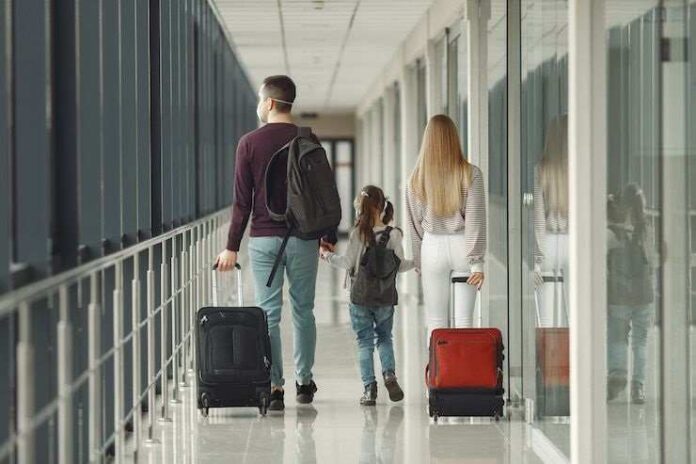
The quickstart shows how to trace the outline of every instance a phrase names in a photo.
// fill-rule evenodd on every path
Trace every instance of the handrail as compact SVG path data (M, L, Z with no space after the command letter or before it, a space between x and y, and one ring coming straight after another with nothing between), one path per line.
M112 448L117 462L123 462L126 448L125 424L132 419L134 432L132 449L137 455L143 435L149 443L157 443L154 433L155 421L169 421L169 403L179 403L179 387L190 385L189 375L195 371L195 349L196 309L210 302L212 288L209 269L218 247L224 245L228 211L224 209L117 252L12 291L0 297L0 318L17 313L15 389L17 393L15 426L0 444L0 460L19 458L21 462L33 463L36 459L35 434L40 427L57 417L57 447L59 464L74 463L73 436L73 398L79 389L87 388L87 460L101 462ZM57 392L38 410L33 402L37 380L34 376L36 349L43 341L32 338L32 315L34 304L42 297L54 301L49 307L60 315L54 328L57 338ZM73 371L73 322L70 311L69 288L84 284L87 294L78 305L86 311L87 361L78 373ZM103 413L107 410L102 400L106 394L112 395L113 421L104 429ZM108 347L103 346L104 326L112 318L113 339ZM101 376L107 370L113 370L112 391L106 392ZM130 308L131 320L130 332L124 333L122 316L126 308ZM140 255L148 251L145 270L140 270ZM146 418L139 413L142 402L149 404ZM124 271L132 268L131 283L125 280ZM155 358L156 338L159 338L159 363ZM155 246L163 246L162 255L155 258ZM124 365L126 353L133 353L129 366ZM132 370L131 380L126 382L125 369ZM158 383L162 386L159 400L155 399ZM123 300L129 286L131 301ZM104 290L101 282L109 282L109 291ZM126 389L131 393L129 401L124 401ZM141 377L141 366L147 369L147 374ZM159 277L159 292L155 279ZM111 274L101 272L113 269ZM140 343L143 336L147 344Z
M90 274L111 267L114 261L127 259L165 241L195 228L211 220L230 212L227 208L197 219L193 222L183 225L142 242L135 244L124 249L96 259L77 267L11 291L0 296L0 318L13 311L20 302L34 302L50 290L63 285L69 285Z

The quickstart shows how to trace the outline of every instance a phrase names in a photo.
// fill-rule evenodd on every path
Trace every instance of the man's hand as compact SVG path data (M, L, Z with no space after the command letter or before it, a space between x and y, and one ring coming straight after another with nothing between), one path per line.
M480 289L483 284L484 280L484 274L481 272L475 272L471 274L471 276L467 279L467 283Z
M238 257L238 253L226 249L218 255L216 263L217 265L217 270L223 272L228 271L234 268L237 262Z

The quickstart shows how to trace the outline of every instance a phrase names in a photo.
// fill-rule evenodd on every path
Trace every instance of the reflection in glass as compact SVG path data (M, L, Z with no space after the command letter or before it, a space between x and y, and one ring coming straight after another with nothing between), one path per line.
M657 297L656 282L660 263L656 235L660 228L662 212L660 188L660 130L663 118L660 91L660 15L657 1L628 2L611 0L606 4L607 26L607 201L606 206L607 372L608 462L660 462L660 331L655 322Z
M646 378L646 367L648 332L653 323L654 279L654 266L649 258L648 247L649 243L643 192L636 184L630 184L619 194L610 196L607 206L607 287L608 309L607 331L608 335L608 397L610 401L616 399L626 386L628 377L628 349L630 344L632 356L632 368L630 398L633 403L645 404L644 386Z

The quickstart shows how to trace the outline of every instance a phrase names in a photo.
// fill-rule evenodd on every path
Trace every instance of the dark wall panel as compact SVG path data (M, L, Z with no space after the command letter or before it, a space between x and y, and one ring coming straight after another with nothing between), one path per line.
M135 4L136 27L135 34L135 60L136 72L135 76L136 94L136 111L137 115L136 132L137 166L137 176L138 234L140 240L152 236L152 203L151 180L151 137L150 126L151 122L150 97L151 88L150 77L150 7L148 1L134 0Z
M121 207L122 215L121 233L124 247L136 241L138 225L138 206L137 196L138 174L137 131L138 116L136 78L137 60L136 35L136 4L137 0L121 0L120 5L120 22L121 100L121 183L122 203Z
M52 127L48 113L52 90L50 44L51 34L47 19L49 11L44 0L28 0L13 4L14 36L13 48L15 101L22 103L14 105L14 148L13 159L14 193L14 233L15 261L29 265L35 276L43 276L49 272L50 234L50 200L51 186L50 171L52 160Z
M102 156L102 127L100 46L100 0L90 2L78 2L78 33L79 41L77 45L79 78L78 95L79 106L77 128L78 164L78 184L79 192L78 201L80 244L81 248L80 253L82 262L100 255L102 228L101 220L102 214L101 166Z
M103 103L102 116L103 120L102 133L102 171L101 175L103 192L101 213L102 221L103 253L109 253L121 248L121 233L122 229L121 220L122 215L121 186L121 161L122 145L121 122L121 73L120 50L119 2L103 0L102 5L102 92Z

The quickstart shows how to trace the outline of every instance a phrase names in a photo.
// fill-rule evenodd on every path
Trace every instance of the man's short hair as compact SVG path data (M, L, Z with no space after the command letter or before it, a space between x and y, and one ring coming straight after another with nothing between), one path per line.
M277 111L283 113L290 112L296 96L296 87L291 78L285 75L275 75L264 78L262 90L264 97L273 99L275 102Z

